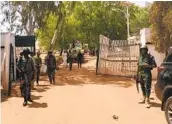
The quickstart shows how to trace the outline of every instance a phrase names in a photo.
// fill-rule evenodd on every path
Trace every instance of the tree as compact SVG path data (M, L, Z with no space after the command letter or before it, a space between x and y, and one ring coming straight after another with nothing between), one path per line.
M1 7L2 9L3 7L4 18L2 22L2 24L7 21L10 25L9 31L15 31L15 33L21 33L24 31L26 35L33 35L36 28L41 28L43 29L46 22L48 18L50 13L54 12L54 13L56 12L58 8L58 4L55 3L57 2L51 1L47 2L35 1L9 1L5 2L2 2ZM17 24L16 21L18 21L22 24Z
M159 2L154 2L152 6L149 14L151 26L151 41L156 44L155 45L156 50L160 52L166 52L168 49L172 44L172 25L171 21L172 17L172 2L168 1L157 1Z
M99 35L101 34L106 36L114 40L123 40L127 39L126 21L125 14L121 12L115 10L121 9L122 11L126 11L125 7L121 6L120 2L115 1L111 2L106 1L99 2L101 1L95 2L73 2L75 3L69 2L64 2L64 1L59 5L58 14L51 14L47 20L49 20L45 23L44 28L45 26L46 30L37 29L38 38L39 39L42 46L47 45L47 43L52 41L51 49L52 48L58 49L61 48L67 48L68 44L72 43L73 39L77 39L83 42L88 44L90 48L93 48L98 47L99 41ZM130 30L131 34L138 34L140 29L144 27L149 27L148 18L148 9L146 8L142 8L132 5L129 10L130 12ZM53 31L54 29L54 33L52 33Z

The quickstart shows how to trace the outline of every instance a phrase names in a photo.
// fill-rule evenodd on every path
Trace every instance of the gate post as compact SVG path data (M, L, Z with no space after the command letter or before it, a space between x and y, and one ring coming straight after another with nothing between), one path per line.
M98 70L99 58L99 49L97 49L97 54L96 52L97 57L96 64L96 75L98 75Z

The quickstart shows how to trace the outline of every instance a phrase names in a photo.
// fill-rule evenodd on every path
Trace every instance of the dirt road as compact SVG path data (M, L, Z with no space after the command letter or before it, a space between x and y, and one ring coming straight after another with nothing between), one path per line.
M26 108L22 106L23 100L20 96L18 86L14 86L11 98L2 97L1 107L2 113L2 124L67 124L166 124L164 113L160 109L161 104L159 100L155 97L152 91L151 103L152 107L149 109L145 108L145 106L137 103L140 98L140 95L138 95L133 81L129 79L121 78L117 78L110 76L96 76L95 71L93 67L95 64L95 60L92 58L90 58L89 62L84 65L84 68L78 70L75 65L72 72L70 72L65 68L61 68L56 74L56 85L50 85L47 81L47 77L41 77L41 82L40 86L35 86L35 88L32 92L32 98L34 102L29 104ZM113 119L113 115L118 115L118 120Z

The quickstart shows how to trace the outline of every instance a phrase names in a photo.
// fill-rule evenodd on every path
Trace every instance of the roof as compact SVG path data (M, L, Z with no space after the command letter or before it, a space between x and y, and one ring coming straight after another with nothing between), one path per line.
M36 37L34 36L15 36L15 46L18 47L35 47Z

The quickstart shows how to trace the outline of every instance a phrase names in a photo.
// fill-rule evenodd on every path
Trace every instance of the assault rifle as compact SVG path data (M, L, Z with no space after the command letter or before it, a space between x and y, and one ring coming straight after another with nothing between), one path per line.
M136 80L136 86L138 94L139 92L139 83L141 83L141 78L139 74L139 67L138 65L137 73L138 74L134 76L135 82Z

